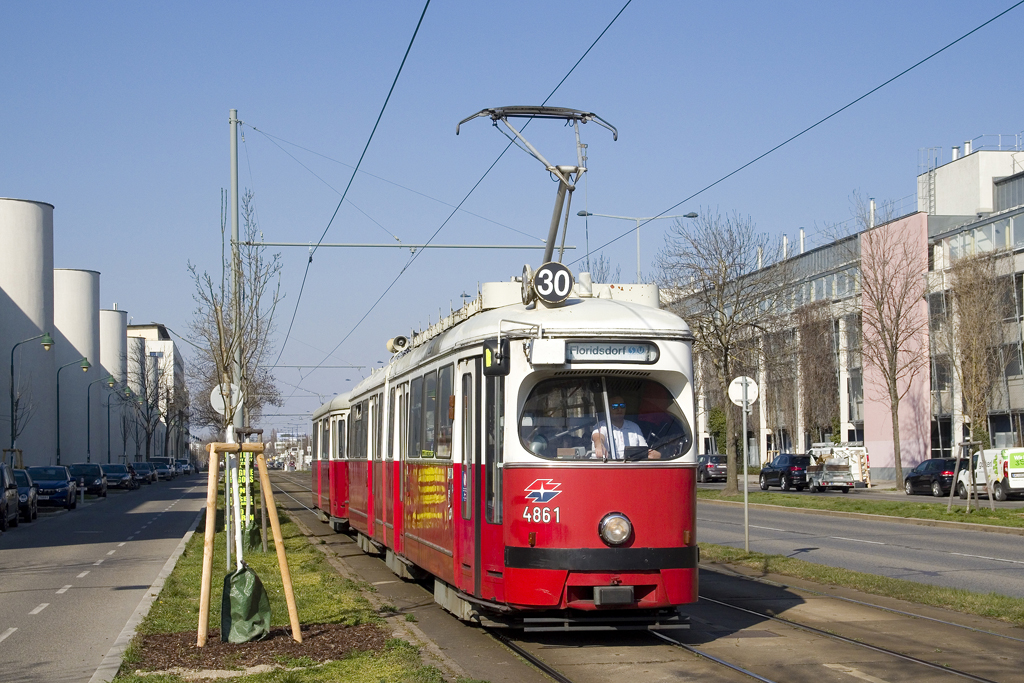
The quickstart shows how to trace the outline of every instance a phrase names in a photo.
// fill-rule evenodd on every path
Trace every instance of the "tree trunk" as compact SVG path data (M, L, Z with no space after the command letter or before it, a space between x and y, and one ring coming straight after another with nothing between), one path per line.
M899 408L899 397L894 388L890 388L890 395L891 415L892 423L894 454L895 474L897 489L903 485L903 474L901 460L901 447L898 410Z
M734 416L729 404L722 406L725 418L725 431L727 462L727 477L723 495L735 495L739 492L738 483L738 475L739 471L734 434ZM728 398L728 375L727 370L718 377L722 397Z

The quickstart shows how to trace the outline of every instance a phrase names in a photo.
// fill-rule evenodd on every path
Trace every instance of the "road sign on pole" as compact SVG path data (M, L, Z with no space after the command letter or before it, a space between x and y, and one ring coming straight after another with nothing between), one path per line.
M752 378L745 376L741 376L734 379L730 384L728 392L731 401L742 408L743 467L742 472L744 499L744 528L745 552L749 553L749 529L748 478L747 472L748 462L747 417L750 408L750 404L757 400L758 394L758 386Z
M226 415L227 409L225 405L225 397L233 409L237 410L240 400L240 391L238 386L234 384L221 384L212 390L210 396L211 405L216 412L221 415Z

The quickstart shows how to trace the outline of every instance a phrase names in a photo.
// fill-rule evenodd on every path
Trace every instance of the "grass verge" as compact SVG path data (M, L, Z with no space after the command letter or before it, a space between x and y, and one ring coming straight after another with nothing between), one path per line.
M700 543L701 563L727 563L754 569L766 574L773 573L807 580L826 585L846 587L868 593L1000 620L1019 626L1024 626L1024 599L1014 598L993 593L981 594L959 589L945 588L822 565L780 555L770 555L758 553L746 553L741 549L718 545Z
M361 592L362 586L338 575L328 563L325 555L308 542L297 526L279 511L283 538L301 624L383 625L384 621ZM188 679L169 673L136 673L137 664L144 660L142 635L197 632L203 549L203 519L150 610L138 628L138 634L126 651L117 681L121 683L182 683ZM317 683L321 681L357 682L382 680L415 683L439 683L444 680L440 670L423 664L417 647L401 639L391 638L382 650L353 653L338 661L318 663L302 658L285 662L289 669L241 676L231 680L241 683ZM245 555L246 563L258 574L270 598L273 627L289 625L288 613L272 537L268 542L268 553L250 552ZM219 627L223 577L227 572L223 512L218 510L218 532L215 539L210 614L210 629Z
M840 493L833 497L805 496L752 491L748 494L750 503L774 505L785 507L862 513L895 517L962 522L1018 528L1024 528L1024 509L997 508L993 511L985 507L967 513L964 507L955 504L950 512L946 511L947 503L921 503L904 500L883 501L859 499L855 496L844 496ZM742 502L742 495L724 496L721 491L712 489L697 489L697 498L702 499Z

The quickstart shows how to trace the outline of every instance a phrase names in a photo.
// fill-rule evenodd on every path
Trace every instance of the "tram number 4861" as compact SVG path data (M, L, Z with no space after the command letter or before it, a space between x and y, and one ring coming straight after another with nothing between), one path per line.
M525 507L523 514L523 519L537 523L549 523L553 520L556 524L560 522L560 508L536 507Z

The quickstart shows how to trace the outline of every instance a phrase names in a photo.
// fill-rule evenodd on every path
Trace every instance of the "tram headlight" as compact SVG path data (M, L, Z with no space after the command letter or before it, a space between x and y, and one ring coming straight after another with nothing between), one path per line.
M606 544L615 546L623 544L629 539L632 534L632 525L628 518L623 514L618 512L611 512L604 516L599 524L599 535Z

